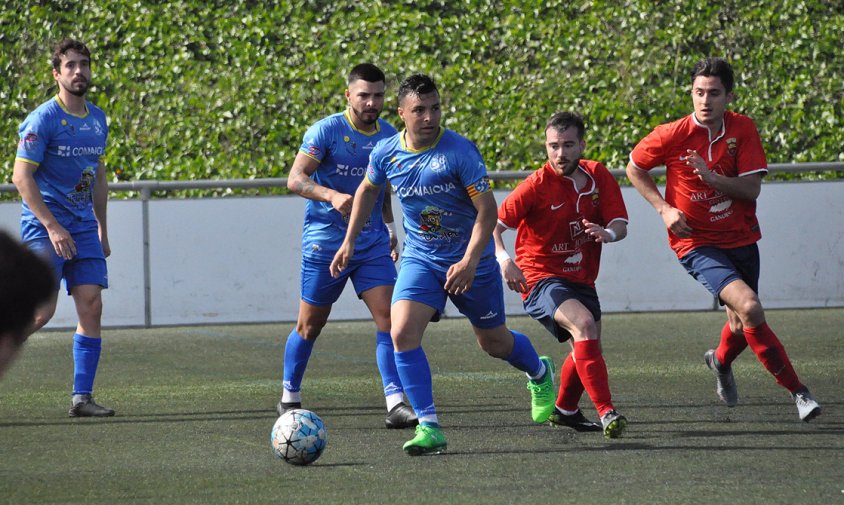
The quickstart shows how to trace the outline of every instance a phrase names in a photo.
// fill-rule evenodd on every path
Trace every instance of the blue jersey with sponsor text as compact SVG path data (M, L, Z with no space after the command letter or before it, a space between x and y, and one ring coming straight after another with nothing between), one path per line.
M69 113L57 95L31 112L19 127L19 141L15 158L37 166L34 176L44 202L60 224L72 234L97 228L97 223L93 210L93 189L100 160L105 153L108 130L106 116L100 108L86 101L87 113L80 116ZM23 241L48 237L46 229L32 212L27 203L22 202L21 236Z
M328 116L311 126L305 134L299 151L320 163L312 177L316 184L353 196L364 177L370 153L379 140L395 135L396 131L387 121L378 118L376 131L369 133L356 129L346 111ZM302 241L302 256L312 259L330 262L344 239L348 224L348 216L344 216L328 202L321 202L308 199L306 203ZM383 190L379 196L370 218L366 223L355 243L354 261L365 260L390 253L389 236L383 221L382 210L384 195Z
M463 258L478 214L471 199L490 190L486 167L478 149L472 142L450 130L442 128L439 137L432 146L418 151L407 148L401 133L379 143L371 154L367 177L370 183L380 186L389 181L402 206L405 236L403 256L418 259L443 272ZM498 267L495 261L483 261L494 257L494 245L491 239L484 251L476 273L480 275Z

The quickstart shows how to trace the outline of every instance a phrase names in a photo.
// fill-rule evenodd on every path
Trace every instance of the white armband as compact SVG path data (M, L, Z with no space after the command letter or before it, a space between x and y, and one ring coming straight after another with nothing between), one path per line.
M390 223L385 222L386 226L387 226L389 235L391 238L396 236L396 229L395 222L388 222Z
M496 258L499 264L501 264L508 260L512 259L506 250L502 250L498 252L496 252Z
M609 228L604 228L604 232L605 231L610 235L610 239L609 242L613 242L617 240L617 236L616 232L613 229Z

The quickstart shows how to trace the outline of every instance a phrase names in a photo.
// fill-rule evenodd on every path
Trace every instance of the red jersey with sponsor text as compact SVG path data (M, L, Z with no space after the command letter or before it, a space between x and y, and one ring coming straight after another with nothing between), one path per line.
M746 116L727 110L720 133L711 138L708 128L697 121L693 114L679 120L658 126L631 151L630 160L638 169L649 170L660 165L666 165L665 201L684 213L688 224L693 230L691 237L681 238L668 231L670 245L680 259L690 251L701 246L714 246L724 248L734 248L756 243L762 236L757 218L755 201L732 198L704 183L680 157L685 156L687 149L695 150L706 162L710 170L725 176L736 177L767 172L767 163L761 140L754 122Z
M620 220L627 222L628 216L617 182L604 165L595 161L581 160L578 169L586 175L587 183L578 191L572 178L557 175L548 162L541 168L523 180L502 203L498 212L498 219L501 224L517 231L515 246L515 262L525 276L530 290L540 280L550 277L558 277L593 287L599 271L601 244L594 241L585 231L583 219L606 227L611 221ZM528 293L522 293L523 298L527 298Z

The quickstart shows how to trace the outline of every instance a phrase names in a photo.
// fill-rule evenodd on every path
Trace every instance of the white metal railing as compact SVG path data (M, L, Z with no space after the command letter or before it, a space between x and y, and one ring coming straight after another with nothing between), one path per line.
M144 312L145 326L151 326L151 264L149 203L154 192L205 189L243 189L281 187L286 187L287 178L264 178L245 180L208 180L186 181L134 181L109 183L109 191L122 192L133 191L137 192L141 201L142 216L141 221L143 239L142 244L144 296ZM844 163L838 162L823 163L777 164L771 164L768 168L770 173L798 173L816 171L844 171ZM521 180L533 171L490 171L489 175L492 180ZM16 192L15 185L3 184L0 188L0 192ZM610 170L618 178L626 178L624 170ZM664 169L654 169L654 175L664 175Z

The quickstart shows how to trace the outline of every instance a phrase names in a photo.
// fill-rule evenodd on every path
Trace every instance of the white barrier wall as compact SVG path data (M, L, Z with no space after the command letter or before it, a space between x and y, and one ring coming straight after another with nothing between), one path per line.
M150 243L150 312L152 325L295 321L298 309L300 245L304 200L298 197L261 197L184 200L175 199L149 201ZM844 181L806 183L765 183L757 206L763 233L760 249L762 258L761 298L767 308L844 306ZM667 246L666 233L660 218L632 187L622 188L630 216L629 235L624 241L605 246L598 289L604 312L713 309L713 297L686 273ZM145 324L143 253L142 202L116 200L109 203L109 235L113 253L109 260L110 288L104 292L104 326L139 326ZM349 285L332 311L333 319L369 318L368 312ZM72 300L62 292L57 313L48 327L71 327L77 322ZM1 203L0 227L17 234L20 211L18 203ZM520 295L506 292L508 314L523 314ZM504 234L512 254L515 232ZM495 192L499 203L508 193ZM446 315L459 315L452 305ZM394 211L400 216L398 203L394 201Z

